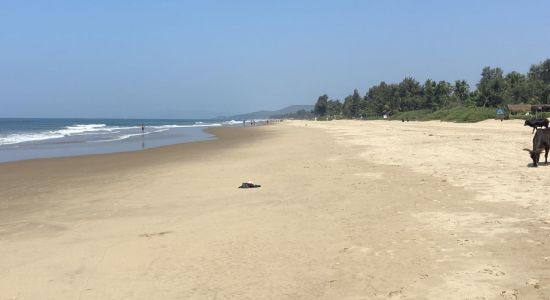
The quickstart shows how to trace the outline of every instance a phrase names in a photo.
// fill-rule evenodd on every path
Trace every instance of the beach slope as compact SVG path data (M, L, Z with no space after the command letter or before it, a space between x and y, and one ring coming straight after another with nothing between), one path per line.
M550 297L550 222L547 197L542 197L550 184L549 167L528 168L529 158L522 148L529 147L531 135L516 122L467 124L366 121L295 122L252 128L212 128L219 139L135 152L37 160L0 164L0 299L481 299L545 299ZM256 189L237 189L247 179L263 186Z

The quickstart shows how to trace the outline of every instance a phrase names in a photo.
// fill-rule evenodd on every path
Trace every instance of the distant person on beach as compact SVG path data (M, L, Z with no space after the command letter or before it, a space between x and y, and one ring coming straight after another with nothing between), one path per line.
M246 120L243 120L243 127L247 126L246 125Z
M144 133L145 127L143 123L141 126L142 135Z

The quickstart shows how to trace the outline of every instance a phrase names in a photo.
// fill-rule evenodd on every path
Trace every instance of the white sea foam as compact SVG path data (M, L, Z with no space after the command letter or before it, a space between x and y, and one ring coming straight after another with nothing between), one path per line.
M138 135L162 132L174 128L212 127L215 127L225 125L230 125L231 123L224 122L223 124L217 123L211 123L197 122L192 125L180 125L174 124L151 126L146 126L147 129L151 129L154 131L147 131L144 133L132 133L124 134L130 130L137 130L141 129L141 126L108 126L105 124L78 124L67 126L61 129L49 131L37 132L31 132L13 133L4 135L0 135L0 145L10 145L29 142L43 141L53 139L57 139L65 137L75 136L121 134L122 135L112 139L102 140L95 140L98 141L108 141L123 140ZM237 121L228 121L232 123Z
M94 132L92 133L88 132L75 134L71 134L71 136L84 136L92 134L97 135L104 135L120 133L122 131L107 130L103 132Z
M231 121L225 121L221 124L226 125L239 125L243 123L243 121L229 120Z
M20 133L8 134L4 136L0 136L0 145L6 145L37 141L53 139L76 135L83 135L93 133L103 132L107 131L108 132L112 130L105 124L77 124L75 125L67 126L62 129L52 131L38 132L32 132Z
M151 131L150 131L142 133L128 134L124 135L111 139L100 140L90 141L88 142L106 142L124 140L130 138L134 136L140 136L147 135L153 133L158 133L163 132L168 130L170 129L159 129L161 130Z
M208 123L196 124L201 122L198 122L192 125L166 125L150 126L146 128L163 129L181 128L185 128L204 127L213 127L222 126L222 124L218 123Z
M122 130L130 130L139 129L142 127L138 126L133 126L127 127L129 126L123 127L118 126L114 126L112 127L108 127L103 130L109 131Z
M218 123L207 123L203 124L196 124L190 127L215 127L222 126L222 124Z
M63 129L54 132L67 136L87 132L102 131L106 130L106 124L76 124L78 125L67 126Z
M61 138L65 136L59 133L51 132L46 132L44 133L31 133L13 134L9 134L5 136L0 136L0 145L5 145L16 144L26 142L45 140L52 139Z

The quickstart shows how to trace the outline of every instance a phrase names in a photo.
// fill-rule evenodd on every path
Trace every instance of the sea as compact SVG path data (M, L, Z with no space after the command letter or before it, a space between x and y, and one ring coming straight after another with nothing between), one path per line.
M93 154L135 151L168 145L215 139L214 135L208 133L204 130L210 127L233 126L242 126L242 121L230 120L170 119L80 119L58 118L0 118L0 162L23 160L40 158L73 156Z

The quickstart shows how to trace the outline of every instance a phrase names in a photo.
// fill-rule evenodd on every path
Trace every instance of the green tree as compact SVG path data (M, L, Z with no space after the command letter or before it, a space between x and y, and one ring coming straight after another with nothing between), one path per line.
M398 86L399 91L399 95L401 104L399 110L415 110L421 108L422 100L422 87L418 81L411 77L406 77Z
M386 112L392 115L402 110L401 109L402 100L399 93L399 86L396 84L392 84L388 86L390 87L389 95L390 96L386 98L387 107L386 105Z
M460 106L461 105L465 104L468 102L470 93L470 87L468 83L464 80L456 80L454 84L453 91L453 95Z
M540 80L545 83L550 83L550 58L539 64L536 64L532 65L528 74L529 78L535 80Z
M334 117L336 116L340 116L342 113L342 103L338 100L329 100L327 104L327 115Z
M479 106L486 106L495 107L501 105L504 101L504 94L506 86L506 83L503 77L503 71L499 68L495 68L485 67L482 71L480 80L477 85L477 95L476 104Z
M449 106L450 104L450 98L452 90L451 85L451 84L445 81L439 81L436 86L435 91L435 97L438 109L439 108L445 108Z
M382 115L385 111L384 112L385 100L385 95L388 91L388 87L386 83L382 81L380 84L374 86L369 89L365 97L366 106L368 111L372 112L377 115Z
M528 83L527 76L518 72L514 71L505 76L506 89L505 92L505 101L511 103L517 104L518 103L529 103L534 99L534 95L531 90Z
M411 77L407 77L397 84L389 84L383 81L376 85L370 87L364 97L360 96L357 90L345 98L343 103L337 100L328 100L326 94L318 98L314 111L317 116L343 116L349 118L354 118L371 114L381 115L387 113L391 114L402 111L425 109L429 109L433 111L449 107L464 105L475 105L489 107L496 107L508 103L550 103L550 58L540 63L532 65L527 74L522 74L514 71L504 76L502 69L487 67L482 69L480 80L473 91L465 80L457 80L452 84L446 81L436 81L429 79L422 84Z
M343 112L346 117L351 118L359 117L360 107L360 105L362 98L359 94L357 90L358 89L355 89L352 95L347 96L344 101L343 108Z
M550 59L548 59L543 62L539 64L532 65L528 74L529 81L528 85L533 93L532 97L534 102L547 104L550 103Z
M437 105L436 96L436 84L433 80L429 79L427 79L424 84L423 88L424 102L425 103L423 108L425 109L436 110L438 109Z
M314 114L317 116L322 117L326 115L327 114L328 106L328 97L325 93L324 95L320 96L317 101L314 107Z

